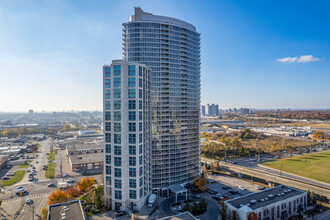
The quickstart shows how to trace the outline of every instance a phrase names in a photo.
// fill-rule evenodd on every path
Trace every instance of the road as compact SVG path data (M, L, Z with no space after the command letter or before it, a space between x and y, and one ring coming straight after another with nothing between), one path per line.
M287 185L304 190L308 190L313 191L318 194L324 195L330 198L330 188L329 184L317 181L303 177L288 173L279 171L265 167L259 165L255 163L247 163L235 164L220 162L221 165L226 168L235 172L253 176L264 179L269 181ZM216 160L208 158L202 157L201 161L210 163L211 162L215 162Z

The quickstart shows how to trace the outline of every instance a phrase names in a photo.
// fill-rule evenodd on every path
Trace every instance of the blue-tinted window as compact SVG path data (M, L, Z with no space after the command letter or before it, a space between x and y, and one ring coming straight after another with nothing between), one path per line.
M139 78L139 87L142 88L142 78Z
M139 98L142 98L142 89L139 89Z
M111 80L109 79L105 79L105 88L111 88Z
M104 72L105 70L105 77L107 77L107 78L111 76L111 68L109 67L105 67Z
M141 145L139 145L139 154L142 154L143 150L143 146Z
M106 185L111 185L111 176L106 176Z
M121 98L121 89L114 89L114 95L113 93L114 98Z
M128 87L135 87L135 78L128 78Z
M141 154L139 157L139 165L142 165L143 160L143 156Z
M129 144L136 144L136 134L131 134L130 132L129 137Z
M107 111L105 113L105 120L111 120L111 112Z
M114 148L114 155L121 155L121 146L119 145L115 145Z
M114 168L114 173L115 177L121 177L121 169L119 168Z
M142 68L143 67L139 66L139 76L142 77Z
M105 110L111 110L111 101L105 101Z
M136 123L131 123L130 121L129 126L129 132L136 132Z
M129 157L129 166L136 166L136 157Z
M114 132L121 132L121 123L114 123Z
M139 183L140 187L143 186L143 177L140 177L139 179Z
M136 179L129 179L129 187L132 188L136 188Z
M106 144L105 147L106 154L107 153L111 153L111 145L110 144Z
M114 157L114 165L117 166L121 166L121 157Z
M135 76L135 66L130 65L128 68L128 75L131 76Z
M141 167L143 166L139 167L139 176L142 176L143 172L143 167Z
M143 123L141 122L139 122L139 131L141 132L143 129L143 125L142 127Z
M139 110L142 110L142 100L139 100Z
M121 78L120 77L116 77L115 79L114 77L114 87L120 87L121 85Z
M105 90L105 99L111 99L111 90Z
M114 68L114 76L120 76L121 74L121 66L119 65L114 65L113 70Z
M135 110L136 108L136 100L128 100L128 109L131 110Z
M105 131L111 131L111 122L105 122Z
M143 141L143 134L141 133L139 133L139 143L142 143Z
M142 111L139 111L139 119L141 122L142 118Z
M106 155L106 164L111 164L111 155Z
M143 196L143 187L141 187L140 190L140 198L144 197Z
M121 200L122 198L122 192L119 190L115 190L115 199Z
M136 168L129 168L129 177L136 177Z
M106 166L106 174L111 175L111 166Z
M114 113L114 121L121 121L121 112L117 111L115 112Z
M121 134L114 134L114 144L121 144Z
M117 189L121 189L122 188L122 184L121 179L114 179L115 187Z
M136 112L134 111L129 111L129 121L135 121L136 119Z
M129 155L136 155L136 146L134 145L129 145Z
M114 100L114 110L120 110L121 108L121 100Z
M111 141L111 133L105 133L105 141L106 143L110 143Z
M136 199L136 190L129 190L129 198L132 199Z
M136 96L136 94L135 89L128 89L128 98L135 98Z

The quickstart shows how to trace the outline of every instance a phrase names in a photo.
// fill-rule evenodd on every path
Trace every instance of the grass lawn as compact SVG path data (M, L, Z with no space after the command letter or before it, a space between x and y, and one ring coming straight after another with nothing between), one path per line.
M53 151L50 151L48 158L48 160L55 160L55 150L51 150Z
M55 167L53 162L51 163L49 163L47 169L45 173L45 177L48 178L53 178L55 173Z
M280 170L282 165L282 170L291 173L306 177L317 180L325 182L330 183L330 151L319 153L305 155L297 156L286 158L279 159L264 163L263 165Z
M9 180L1 181L0 181L3 187L4 186L9 186L19 182L22 180L26 172L27 171L23 171L19 170L20 171L16 171L15 175L10 179Z
M20 168L28 168L30 163L33 161L29 160L25 165L25 163L20 165Z

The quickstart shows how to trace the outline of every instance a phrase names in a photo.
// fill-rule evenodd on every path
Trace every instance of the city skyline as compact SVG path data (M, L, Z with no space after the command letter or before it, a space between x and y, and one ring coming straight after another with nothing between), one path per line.
M284 0L273 3L259 1L255 3L216 1L203 2L193 1L187 2L163 1L130 1L125 3L118 1L109 2L101 1L96 5L83 0L80 4L65 1L35 3L24 1L20 2L4 1L0 9L0 27L2 31L0 43L0 74L1 112L26 112L30 109L37 111L102 110L101 66L121 54L121 45L115 44L122 39L121 25L131 13L134 6L140 6L146 11L151 11L155 14L164 14L193 23L202 34L201 46L203 50L201 59L203 64L201 72L202 104L217 103L221 109L244 107L260 109L279 108L304 109L317 109L330 108L329 67L329 29L329 3L319 1L311 3L293 1L284 5ZM185 7L184 11L179 9Z

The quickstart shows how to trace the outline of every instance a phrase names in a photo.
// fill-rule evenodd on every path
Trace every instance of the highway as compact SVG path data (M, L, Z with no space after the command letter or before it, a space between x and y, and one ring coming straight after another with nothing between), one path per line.
M220 162L220 166L224 167L231 171L238 173L244 174L264 179L270 182L275 182L280 184L284 184L289 186L301 189L307 191L307 190L312 191L318 194L326 196L330 199L330 186L329 184L313 180L292 174L286 173L272 169L257 165L253 167L250 165L242 166L244 165L233 164L224 162ZM214 162L217 160L202 157L201 160L203 162Z

